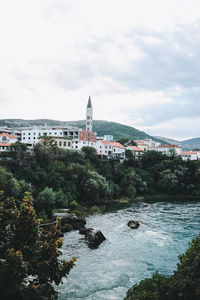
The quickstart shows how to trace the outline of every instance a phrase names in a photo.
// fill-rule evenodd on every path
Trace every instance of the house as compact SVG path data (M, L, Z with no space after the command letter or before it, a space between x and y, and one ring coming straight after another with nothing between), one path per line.
M10 150L11 143L12 144L17 142L17 138L14 136L8 133L2 132L4 133L0 133L0 152L5 152Z
M72 140L67 139L63 137L49 137L49 139L44 139L46 138L42 137L39 139L39 143L43 145L48 144L50 143L55 144L60 148L65 149L72 149Z
M125 147L119 143L117 142L110 142L103 140L98 140L96 144L96 149L99 156L110 158L125 158Z
M137 144L137 146L145 152L148 151L149 146L148 145L145 141L141 140L137 140L135 141Z
M135 159L139 159L137 160L141 159L142 155L144 152L142 149L137 146L127 146L126 149L132 151L133 155L135 158Z
M200 152L198 151L182 151L181 154L181 158L184 160L199 160L200 158Z
M162 145L158 146L155 150L163 153L164 154L169 155L167 156L172 156L173 154L176 155L180 155L182 151L182 147L178 145L174 145L173 144L169 145Z

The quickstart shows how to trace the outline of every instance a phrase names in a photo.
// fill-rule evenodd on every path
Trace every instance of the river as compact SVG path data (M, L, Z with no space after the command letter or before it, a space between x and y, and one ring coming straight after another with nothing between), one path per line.
M185 251L190 241L199 233L200 225L200 203L196 202L158 202L150 204L146 207L141 203L137 203L128 208L122 209L115 212L91 216L87 218L87 227L90 227L101 230L107 239L97 250L90 250L84 242L84 237L75 231L65 234L62 250L64 259L68 259L72 257L77 257L77 265L63 281L63 285L60 285L58 289L60 293L59 300L71 299L76 300L82 299L87 300L123 300L127 291L133 284L138 283L141 279L151 276L156 270L165 275L172 274L178 261L177 256ZM132 230L127 226L127 222L132 219L140 221L140 227L136 230Z

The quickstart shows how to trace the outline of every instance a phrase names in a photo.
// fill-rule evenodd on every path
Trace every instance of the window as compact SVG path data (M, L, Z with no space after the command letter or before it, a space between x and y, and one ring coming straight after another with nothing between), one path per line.
M59 142L59 146L62 146L62 142L60 140Z
M4 135L2 138L2 142L3 140L4 142L8 140L7 136Z
M89 121L90 117L90 116L88 116L87 118Z
M71 145L69 141L68 143L68 147L72 146Z
M63 144L64 147L66 147L66 140Z

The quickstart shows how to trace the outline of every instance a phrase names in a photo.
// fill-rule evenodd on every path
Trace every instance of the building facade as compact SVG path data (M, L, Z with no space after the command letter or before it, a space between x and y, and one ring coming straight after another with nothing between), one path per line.
M18 141L16 137L8 133L2 132L4 133L0 133L0 152L3 152L10 151L10 148L11 144L16 143Z

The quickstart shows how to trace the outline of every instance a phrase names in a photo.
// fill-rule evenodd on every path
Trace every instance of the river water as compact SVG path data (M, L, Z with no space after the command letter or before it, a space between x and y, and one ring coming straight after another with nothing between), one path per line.
M70 299L76 300L80 299L89 300L109 300L111 299L120 300L124 299L127 291L133 284L138 283L141 279L151 276L156 270L165 275L172 274L178 261L177 256L185 251L189 243L200 231L200 203L194 202L158 202L150 204L146 207L141 203L137 203L128 208L122 209L116 212L99 215L91 216L87 218L87 227L91 227L95 229L100 229L106 237L106 241L102 243L98 249L94 250L89 249L84 242L84 237L75 231L65 234L62 250L64 259L68 259L72 257L77 257L77 266L72 270L67 278L63 280L63 285L59 286L60 295L58 300ZM140 227L136 230L132 230L127 226L127 222L132 219L140 221Z

